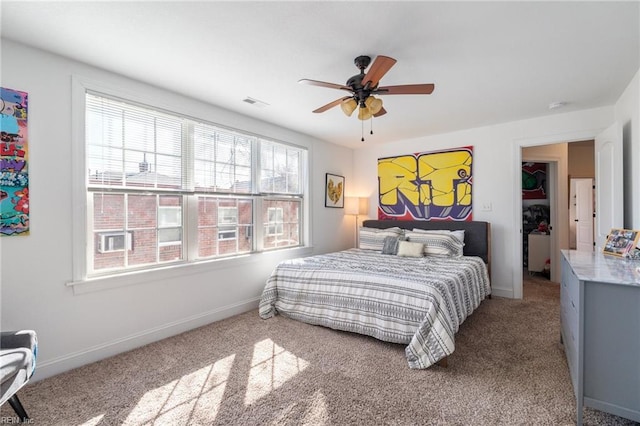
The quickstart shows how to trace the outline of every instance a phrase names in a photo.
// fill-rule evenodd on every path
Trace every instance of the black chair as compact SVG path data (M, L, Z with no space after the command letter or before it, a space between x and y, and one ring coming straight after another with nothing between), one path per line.
M27 421L29 418L16 393L20 389L26 384L33 374L35 370L37 351L37 336L34 330L22 330L20 331L0 332L0 405L8 401L21 421Z

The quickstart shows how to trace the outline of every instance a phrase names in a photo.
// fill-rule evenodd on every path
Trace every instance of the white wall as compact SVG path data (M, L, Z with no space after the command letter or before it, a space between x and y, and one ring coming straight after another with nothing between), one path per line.
M522 264L520 243L521 221L520 209L521 197L521 147L590 139L614 121L613 106L595 109L554 115L439 135L379 145L368 145L356 151L354 157L354 170L357 185L371 195L369 217L376 217L377 199L377 159L389 156L446 149L470 145L474 145L473 172L473 216L475 220L489 221L492 226L492 286L495 295L521 298L521 286ZM491 211L482 211L480 205L491 203Z
M345 217L343 209L324 208L324 184L326 172L344 175L348 183L352 173L352 150L317 140L305 135L250 118L76 62L2 39L2 86L29 93L30 236L4 237L1 264L1 321L3 329L29 328L37 331L40 344L39 360L35 380L198 326L256 307L267 277L277 262L286 258L347 248L353 244L353 218ZM66 285L72 278L72 188L82 183L73 182L70 162L72 121L71 84L73 75L106 83L166 104L174 105L177 111L189 111L200 118L309 148L311 168L310 181L311 196L310 214L313 249L284 250L260 254L235 261L215 262L208 266L188 269L178 277L160 278L150 282L79 294Z
M594 141L583 141L585 142L572 143L568 145L568 173L571 178L595 178L595 158Z
M623 132L624 171L625 187L624 193L625 201L625 207L624 212L625 216L624 223L625 228L632 229L640 229L640 173L638 173L638 164L640 164L640 72L639 70L618 101L615 106L615 119L622 126Z

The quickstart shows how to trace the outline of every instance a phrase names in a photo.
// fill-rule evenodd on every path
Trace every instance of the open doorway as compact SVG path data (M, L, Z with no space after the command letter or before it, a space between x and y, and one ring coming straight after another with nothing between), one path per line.
M555 283L560 283L560 249L576 248L576 194L572 190L572 179L576 182L581 179L595 180L594 140L589 140L527 147L521 147L522 174L522 195L521 200L522 222L522 241L523 283L532 278L548 280ZM593 222L593 206L589 214Z
M577 142L568 144L569 203L569 248L581 251L592 251L594 247L595 225L594 221L595 205L595 160L595 149L593 140Z
M567 142L521 148L522 172L526 171L522 164L530 164L537 165L545 170L544 194L540 194L535 198L526 201L526 188L524 180L527 175L522 173L523 178L519 209L522 217L521 234L521 243L523 248L522 265L523 274L543 274L548 279L554 282L560 282L560 271L558 265L560 264L559 247L567 248L568 238L568 182L567 178L568 150ZM531 245L525 254L524 247ZM532 218L528 217L531 212Z
M626 207L624 194L628 193L628 185L624 182L623 152L624 145L622 128L618 122L613 122L610 127L572 133L568 133L516 140L514 152L514 177L521 174L523 149L533 148L546 149L550 147L564 147L564 154L559 157L557 175L556 227L551 230L551 281L559 283L561 279L560 268L553 265L560 265L561 250L569 248L569 229L568 224L569 196L568 150L571 143L582 141L593 141L593 157L588 158L595 163L595 214L594 224L595 252L600 251L608 233L612 228L622 228L624 223L624 212ZM514 237L516 267L513 271L513 298L523 298L522 251L522 205L517 201L514 211L515 225L521 230ZM520 200L522 188L521 182L517 181L514 187L514 199ZM552 207L551 219L553 227L554 223Z
M531 277L535 275L550 279L551 273L551 234L555 221L551 221L552 205L554 213L556 203L553 183L556 179L556 162L540 162L531 160L531 154L528 153L529 149L523 148L522 159L522 227L523 275Z

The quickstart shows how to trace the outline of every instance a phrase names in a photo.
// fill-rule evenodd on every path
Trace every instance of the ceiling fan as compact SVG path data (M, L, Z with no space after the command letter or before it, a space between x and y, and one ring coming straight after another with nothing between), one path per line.
M354 62L361 72L349 78L344 86L343 85L308 79L300 79L299 83L342 90L350 93L350 95L340 98L312 111L316 113L321 113L339 105L347 116L351 116L358 106L358 118L363 121L373 117L378 117L387 113L382 104L382 100L373 95L377 95L431 94L435 88L434 84L417 84L386 86L379 86L379 81L391 68L398 61L386 56L377 56L368 71L364 71L371 62L371 57L362 55L355 58Z

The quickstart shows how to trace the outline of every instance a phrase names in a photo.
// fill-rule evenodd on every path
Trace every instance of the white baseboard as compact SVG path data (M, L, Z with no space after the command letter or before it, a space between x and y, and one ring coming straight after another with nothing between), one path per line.
M514 298L514 293L513 289L505 289L492 287L491 292L492 290L492 296L507 298Z
M36 370L30 382L35 382L64 372L81 366L107 358L190 330L258 308L260 297L257 297L192 316L122 338L49 360L42 362L37 362Z

